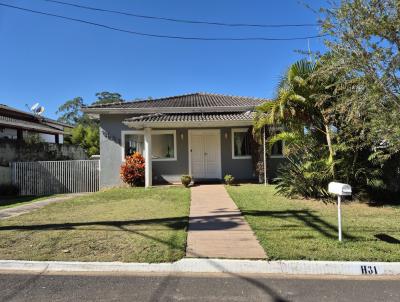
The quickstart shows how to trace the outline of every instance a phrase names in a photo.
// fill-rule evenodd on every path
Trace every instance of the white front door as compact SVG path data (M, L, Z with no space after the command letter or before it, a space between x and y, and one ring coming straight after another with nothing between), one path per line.
M217 179L221 178L221 160L220 137L220 131L216 129L214 130L189 130L189 161L190 173L193 178L202 179Z

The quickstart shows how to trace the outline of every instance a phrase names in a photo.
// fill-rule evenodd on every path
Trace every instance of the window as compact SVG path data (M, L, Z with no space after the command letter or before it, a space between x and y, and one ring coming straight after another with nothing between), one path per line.
M175 160L177 159L176 154L176 130L155 130L152 134L152 155L153 161L160 161Z
M152 139L152 161L162 161L177 160L176 151L176 130L153 130L151 135ZM138 152L144 155L144 135L143 131L122 131L122 138L123 154L122 152L123 160L126 156L131 155L135 152Z
M17 130L15 129L4 128L0 128L0 139L17 139Z
M250 149L251 138L248 129L244 128L242 129L232 129L232 156L234 159L238 159L251 158L251 147Z
M140 152L143 156L144 150L144 136L143 134L135 133L125 133L127 134L123 134L124 152L124 157L131 155L136 152Z
M283 141L278 141L274 143L271 148L271 156L272 158L283 157Z

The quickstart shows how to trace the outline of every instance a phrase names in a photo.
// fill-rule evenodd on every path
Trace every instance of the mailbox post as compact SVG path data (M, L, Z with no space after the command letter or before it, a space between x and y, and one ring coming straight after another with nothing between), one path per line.
M328 186L328 192L337 195L338 201L337 200L338 212L338 235L339 241L342 241L342 236L341 215L341 206L342 196L351 196L352 192L351 186L350 185L336 182L330 182Z

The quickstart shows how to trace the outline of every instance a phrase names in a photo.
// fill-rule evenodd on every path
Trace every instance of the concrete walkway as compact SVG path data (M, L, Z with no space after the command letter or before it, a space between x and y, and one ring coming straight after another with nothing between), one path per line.
M6 219L12 217L18 216L23 214L28 213L34 210L42 208L52 203L62 202L70 199L84 195L89 193L72 193L74 194L70 194L62 196L50 198L39 201L21 205L16 207L8 208L0 210L0 220L2 219Z
M265 259L266 255L250 227L237 207L226 191L223 185L199 185L191 188L191 201L186 256L190 257L223 258L252 259Z

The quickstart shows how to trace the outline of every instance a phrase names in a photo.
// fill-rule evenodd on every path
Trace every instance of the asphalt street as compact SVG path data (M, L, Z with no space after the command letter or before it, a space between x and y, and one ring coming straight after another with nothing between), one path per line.
M349 301L353 302L358 301L400 301L400 278L378 278L374 279L342 277L308 277L245 275L213 274L174 274L170 275L152 274L133 275L123 274L42 274L0 273L0 301L164 301L275 301L279 302L288 301Z

